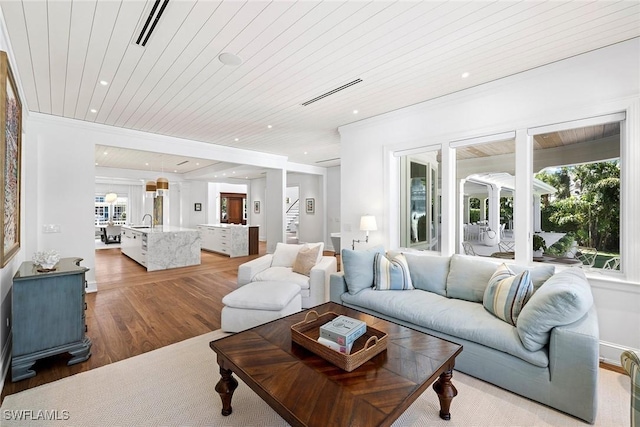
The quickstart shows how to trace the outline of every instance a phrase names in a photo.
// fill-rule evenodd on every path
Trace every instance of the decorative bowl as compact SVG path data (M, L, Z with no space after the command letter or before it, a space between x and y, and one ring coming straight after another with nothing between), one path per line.
M39 251L34 253L32 259L33 263L42 267L42 269L49 270L53 269L60 259L59 253L55 250L50 250L46 251Z

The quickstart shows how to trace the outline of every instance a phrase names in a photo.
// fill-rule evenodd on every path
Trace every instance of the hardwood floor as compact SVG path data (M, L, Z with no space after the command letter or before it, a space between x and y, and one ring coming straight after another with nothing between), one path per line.
M202 265L161 271L147 272L143 267L120 253L120 248L96 250L96 277L98 292L86 295L87 309L86 314L87 334L92 340L92 356L86 362L71 366L66 365L70 355L55 356L38 361L34 367L37 373L36 377L12 383L9 372L2 391L1 399L8 395L150 351L220 328L220 316L223 296L236 288L237 270L239 265L258 256L233 258L202 251ZM260 255L266 252L266 244L260 243Z

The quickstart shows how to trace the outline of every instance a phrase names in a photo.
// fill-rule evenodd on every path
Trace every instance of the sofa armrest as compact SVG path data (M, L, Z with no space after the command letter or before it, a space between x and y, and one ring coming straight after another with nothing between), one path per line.
M343 272L339 272L331 274L330 281L330 301L335 303L342 304L341 295L348 291L347 287Z
M255 276L257 274L263 271L271 266L273 256L272 254L268 254L263 256L247 262L242 264L238 267L238 276L237 281L238 287L242 286L251 282Z
M337 265L336 258L332 256L323 256L320 262L313 267L310 272L309 289L309 305L312 306L318 305L329 301L329 276L337 271Z
M558 404L557 408L562 410L565 405L573 410L563 409L592 423L595 421L597 405L597 389L599 362L599 333L598 320L595 306L592 306L585 316L571 324L552 328L549 345L549 365L551 382L557 384L552 390L553 395L550 399ZM581 407L582 414L575 414L576 408Z

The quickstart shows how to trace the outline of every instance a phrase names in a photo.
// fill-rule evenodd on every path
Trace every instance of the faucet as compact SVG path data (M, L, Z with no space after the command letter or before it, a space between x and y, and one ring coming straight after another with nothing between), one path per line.
M150 226L148 227L152 228L153 226L153 218L151 214L145 214L142 218L141 222L144 224L144 221L147 216L150 218Z

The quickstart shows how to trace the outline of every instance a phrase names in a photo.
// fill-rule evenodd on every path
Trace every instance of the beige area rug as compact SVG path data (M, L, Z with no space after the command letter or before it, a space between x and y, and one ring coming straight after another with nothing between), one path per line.
M285 426L289 425L242 382L233 396L233 413L227 417L220 415L221 401L214 388L219 376L215 353L208 347L208 342L226 335L218 330L173 345L6 397L0 409L0 426L239 426ZM459 395L452 401L452 419L447 422L438 418L439 403L435 392L430 388L395 422L395 426L589 426L584 422L456 371L453 380ZM599 407L596 426L629 426L630 393L628 377L610 371L600 370ZM58 421L42 420L56 417Z

